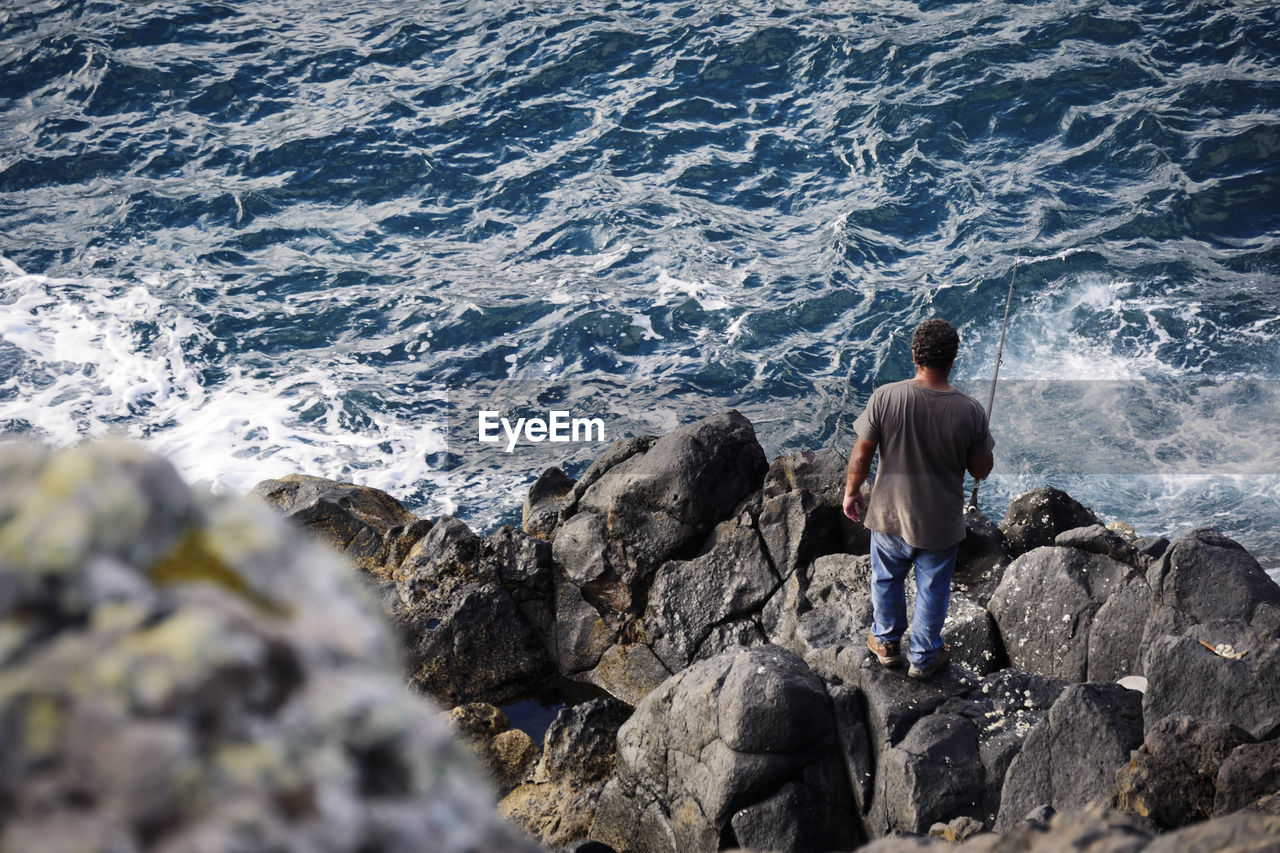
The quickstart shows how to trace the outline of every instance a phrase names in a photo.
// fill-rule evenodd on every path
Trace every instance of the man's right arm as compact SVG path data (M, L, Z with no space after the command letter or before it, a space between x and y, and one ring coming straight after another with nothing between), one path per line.
M877 448L878 442L859 437L855 443L848 462L843 508L844 514L855 522L860 521L867 504L861 493L861 488L870 472L871 463Z
M967 462L967 469L972 476L978 480L985 479L991 472L994 466L994 460L993 453L989 452L983 456L969 456Z

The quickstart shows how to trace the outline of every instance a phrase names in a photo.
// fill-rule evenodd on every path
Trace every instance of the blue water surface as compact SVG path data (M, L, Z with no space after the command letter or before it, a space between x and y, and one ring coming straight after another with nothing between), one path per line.
M538 386L589 389L590 412L647 421L655 432L730 406L749 415L770 457L804 448L850 448L852 422L873 386L908 375L910 328L938 313L962 330L957 381L985 401L1007 286L1018 268L1002 378L1063 383L1122 380L1228 388L1133 405L1069 393L995 399L998 466L981 502L998 519L1014 494L1048 481L1141 533L1171 535L1207 523L1236 536L1269 566L1280 566L1280 478L1272 403L1280 360L1280 33L1274 2L549 2L102 2L6 3L0 27L0 429L63 444L113 431L144 439L214 489L246 492L258 479L298 471L379 485L427 516L452 511L483 531L519 519L519 499L545 460L514 453L469 463L466 444L446 430L452 393L501 398ZM1125 429L1122 445L1083 427L1050 448L1045 425L1074 424L1082 398ZM574 444L558 460L577 474L600 448ZM1251 409L1227 400L1241 381L1254 383ZM1097 462L1119 453L1139 463L1118 468Z

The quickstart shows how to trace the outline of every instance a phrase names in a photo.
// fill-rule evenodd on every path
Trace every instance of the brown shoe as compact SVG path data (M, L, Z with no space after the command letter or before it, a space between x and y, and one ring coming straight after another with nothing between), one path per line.
M920 667L912 663L907 673L909 677L922 680L926 680L933 676L936 672L950 663L949 651L945 643L935 656L932 662Z
M900 652L899 642L882 643L871 633L867 634L867 646L881 664L887 667L898 666L902 664L903 658Z

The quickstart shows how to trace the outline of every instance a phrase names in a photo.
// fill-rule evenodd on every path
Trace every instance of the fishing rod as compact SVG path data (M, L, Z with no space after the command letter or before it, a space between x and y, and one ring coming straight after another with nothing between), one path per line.
M986 412L989 425L993 407L994 399L1002 357L1015 281L1020 261L1021 248L1015 255L1015 262L1011 275L994 369L986 407ZM980 481L976 477L968 506L976 511Z

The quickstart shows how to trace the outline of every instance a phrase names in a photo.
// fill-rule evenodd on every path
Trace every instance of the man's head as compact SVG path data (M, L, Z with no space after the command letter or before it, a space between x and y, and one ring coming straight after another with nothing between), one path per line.
M959 339L956 330L946 321L940 318L932 318L920 324L912 336L911 349L913 360L917 365L949 372L958 350Z

